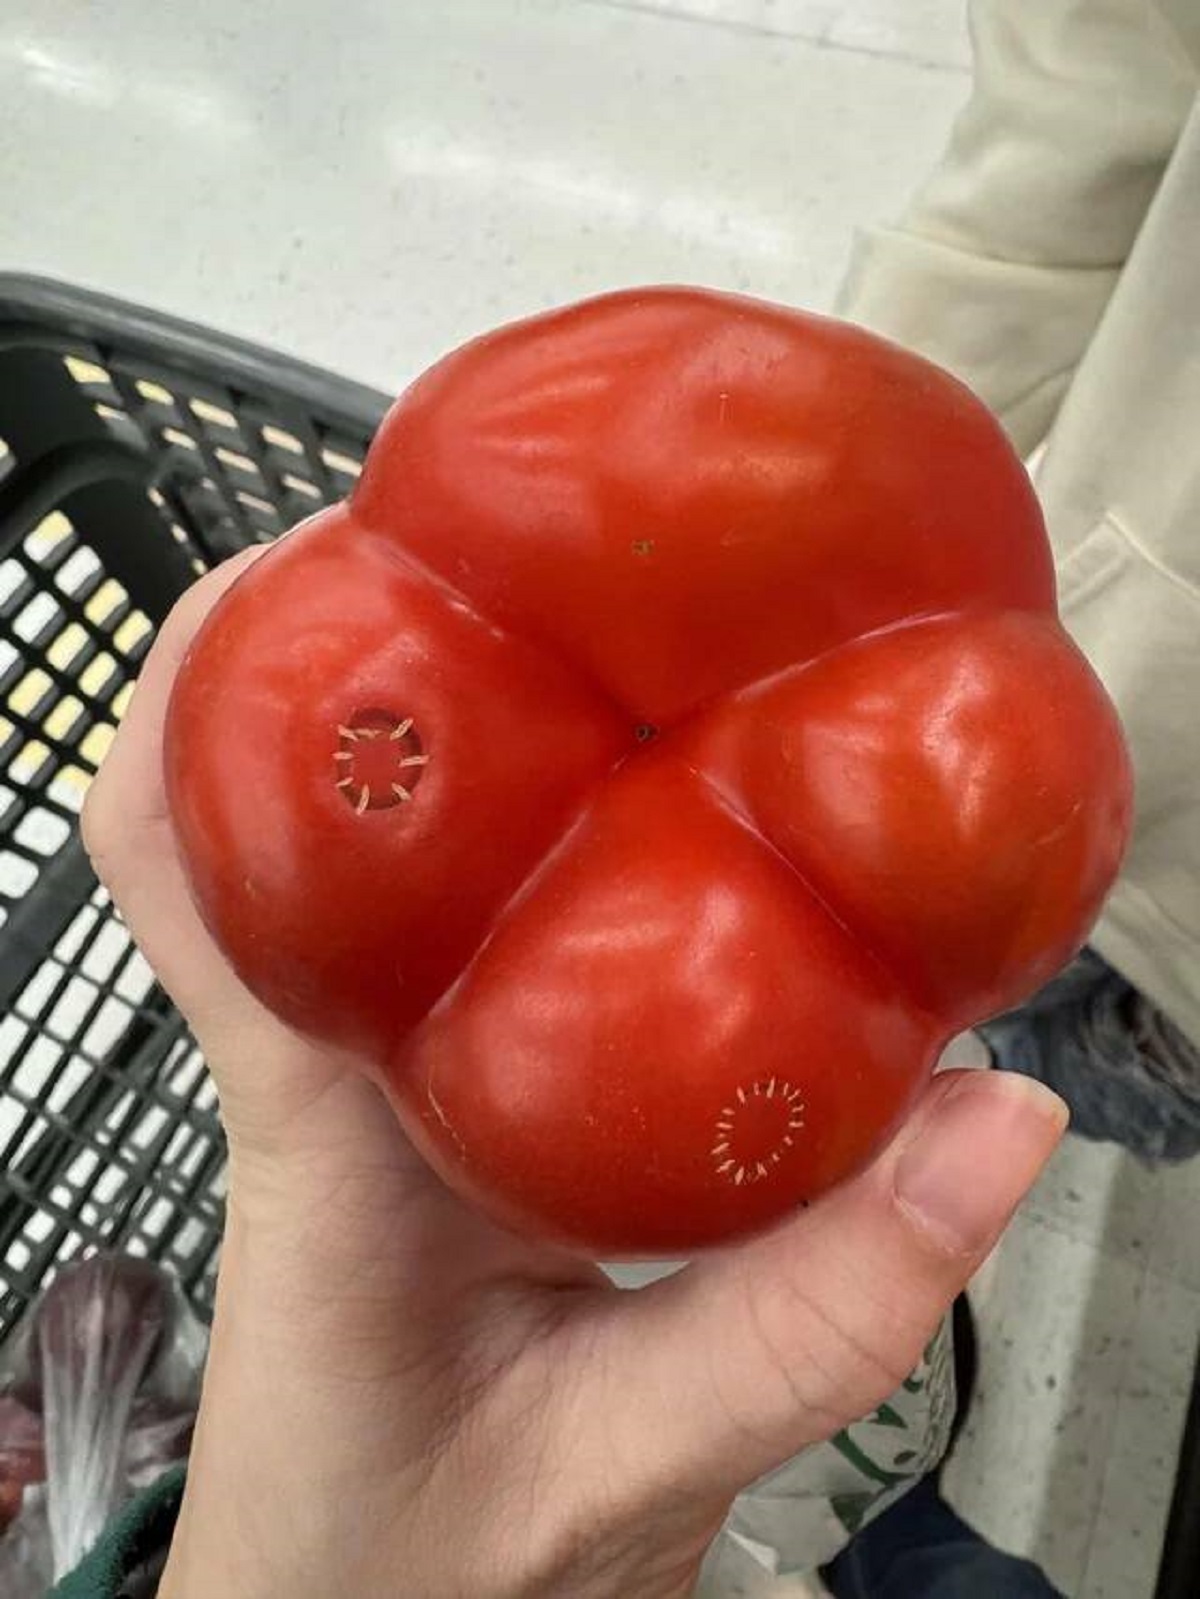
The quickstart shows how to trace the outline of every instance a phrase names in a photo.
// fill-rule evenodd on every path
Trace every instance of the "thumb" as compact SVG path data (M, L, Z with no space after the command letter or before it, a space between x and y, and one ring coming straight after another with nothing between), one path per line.
M646 1462L648 1439L665 1483L727 1498L792 1455L869 1413L909 1376L949 1306L993 1246L1062 1136L1068 1112L1057 1096L1029 1078L998 1072L948 1072L936 1078L902 1131L869 1169L801 1215L751 1243L707 1259L615 1306L610 1329L618 1345L609 1370L620 1375L623 1405L609 1409L615 1425L628 1418L630 1457Z

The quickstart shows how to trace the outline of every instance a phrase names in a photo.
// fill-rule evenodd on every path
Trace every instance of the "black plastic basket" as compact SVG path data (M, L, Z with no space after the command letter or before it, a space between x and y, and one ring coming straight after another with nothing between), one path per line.
M386 402L382 395L277 355L147 311L54 283L0 276L0 1343L58 1262L101 1245L146 1254L167 1264L202 1313L208 1314L223 1216L224 1148L211 1081L185 1026L134 947L81 849L77 822L84 793L127 702L139 664L172 602L197 575L239 548L271 537L351 489Z

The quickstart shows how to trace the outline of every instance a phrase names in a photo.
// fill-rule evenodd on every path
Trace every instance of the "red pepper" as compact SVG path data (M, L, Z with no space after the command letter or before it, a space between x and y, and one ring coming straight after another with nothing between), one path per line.
M386 1087L408 1132L448 1182L509 1224L603 1254L687 1251L759 1227L860 1167L905 1112L949 1035L1034 990L1080 946L1117 869L1130 823L1130 771L1113 707L1057 620L1051 556L1028 477L986 409L946 373L853 327L750 301L685 289L616 294L504 329L451 355L416 383L388 415L350 502L317 516L239 578L197 637L173 692L166 757L171 810L201 913L246 984L299 1031L355 1052Z

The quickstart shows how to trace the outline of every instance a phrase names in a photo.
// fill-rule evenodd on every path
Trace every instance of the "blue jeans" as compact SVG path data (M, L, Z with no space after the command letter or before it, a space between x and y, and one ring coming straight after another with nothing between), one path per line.
M1057 1091L1071 1109L1071 1130L1088 1138L1118 1142L1148 1162L1179 1162L1200 1152L1200 1052L1181 1031L1093 950L1086 949L1066 970L1019 1008L977 1029L992 1050L996 1066L1035 1077Z
M930 1475L859 1533L821 1575L836 1599L1064 1599L1034 1563L994 1550L940 1498L936 1479Z

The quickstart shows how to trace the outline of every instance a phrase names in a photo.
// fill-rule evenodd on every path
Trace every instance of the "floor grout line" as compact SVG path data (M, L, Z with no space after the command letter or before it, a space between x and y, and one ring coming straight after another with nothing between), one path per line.
M1143 1268L1134 1299L1133 1314L1130 1320L1130 1337L1121 1362L1121 1367L1115 1395L1109 1414L1104 1449L1104 1462L1100 1477L1099 1489L1088 1522L1084 1557L1079 1575L1079 1586L1081 1590L1087 1585L1092 1561L1097 1527L1106 1499L1106 1492L1113 1465L1113 1447L1119 1411L1136 1354L1134 1334L1139 1322L1150 1271L1147 1263Z
M846 42L832 36L833 21L822 30L807 32L801 29L774 28L732 17L705 15L656 4L654 0L576 0L580 4L596 9L623 11L656 18L666 22L704 26L747 37L792 41L817 49L882 61L894 61L928 71L967 77L970 70L959 63L945 61L908 52Z
M874 60L896 61L926 71L956 76L966 79L970 77L970 69L962 64L921 55L906 50L890 50L880 46L871 46L844 41L831 36L812 41L820 48L847 54L852 54Z
M1112 1402L1105 1415L1103 1437L1096 1454L1101 1463L1096 1495L1084 1518L1086 1532L1079 1561L1069 1591L1083 1599L1092 1592L1092 1579L1103 1574L1095 1564L1098 1531L1111 1492L1120 1488L1114 1474L1118 1467L1115 1457L1118 1421L1123 1407L1137 1402L1129 1396L1136 1383L1138 1354L1136 1335L1150 1287L1161 1284L1175 1288L1191 1299L1200 1299L1200 1290L1181 1275L1152 1264L1151 1260L1120 1251L1103 1239L1081 1237L1054 1217L1029 1210L1022 1211L1023 1225L1045 1229L1071 1245L1080 1246L1095 1258L1098 1269L1106 1262L1130 1267L1135 1280L1127 1346L1120 1354ZM1039 1558L1035 1545L1032 1558Z
M1111 1460L1119 1401L1125 1391L1134 1354L1132 1334L1139 1316L1149 1274L1145 1261L1126 1261L1092 1239L1079 1238L1045 1218L1024 1210L1019 1214L1022 1224L1033 1229L1045 1228L1072 1246L1081 1247L1095 1260L1087 1281L1092 1284L1097 1269L1102 1271L1105 1262L1117 1261L1130 1266L1135 1276L1135 1286L1127 1325L1130 1336L1129 1346L1121 1352L1113 1403L1103 1414L1102 1435L1097 1452L1103 1463L1093 1502L1082 1518L1087 1530L1078 1554L1071 1566L1066 1592L1076 1597L1086 1581ZM1031 1527L1032 1539L1026 1555L1043 1566L1046 1558L1040 1547L1041 1522ZM978 1318L981 1334L989 1320L989 1309L993 1311L1002 1301L992 1298L980 1310ZM1075 1373L1086 1360L1087 1346L1081 1343L1070 1363L1069 1371ZM1054 1461L1055 1446L1052 1441L1042 1459L1049 1465ZM950 1502L970 1521L970 1514L950 1495ZM988 1389L981 1356L981 1391ZM1079 1324L1081 1332L1086 1332L1087 1310ZM992 1398L1000 1391L992 1389Z
M809 32L799 29L776 28L734 17L702 14L658 4L653 0L576 0L594 9L626 11L680 24L692 24L750 37L797 41L816 46L824 45L830 22L824 30Z

